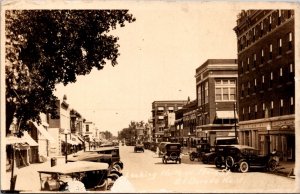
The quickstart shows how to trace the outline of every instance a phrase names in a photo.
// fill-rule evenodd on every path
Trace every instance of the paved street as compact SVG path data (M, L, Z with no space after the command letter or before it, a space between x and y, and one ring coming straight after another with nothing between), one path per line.
M181 164L163 164L161 158L158 158L154 152L147 150L143 153L134 153L132 146L120 146L122 160L124 163L124 174L133 185L136 191L141 192L199 192L269 192L293 192L295 187L295 180L280 176L260 172L236 173L222 171L218 169L213 165L205 165L200 162L193 162L189 161L188 157L184 156Z
M266 193L275 192L295 192L295 179L291 179L286 177L260 172L237 173L227 172L218 169L213 165L205 165L200 162L190 162L187 155L183 156L182 163L180 164L171 163L167 164L163 164L161 158L158 158L154 152L147 150L143 153L141 152L135 153L133 147L134 146L120 146L121 159L124 164L124 178L132 185L132 189L124 188L121 192L133 191L136 192L197 192L251 192L268 192ZM49 160L47 162L40 164L33 164L29 167L19 169L15 170L18 175L16 186L16 190L29 191L39 191L40 188L37 170L42 169L51 164ZM6 183L9 189L10 173L7 173ZM60 157L58 160L58 165L64 162L64 158Z

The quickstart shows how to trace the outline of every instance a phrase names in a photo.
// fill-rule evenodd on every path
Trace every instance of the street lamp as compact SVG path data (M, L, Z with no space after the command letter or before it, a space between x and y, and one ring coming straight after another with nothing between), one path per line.
M267 126L268 136L268 154L269 156L271 152L270 149L270 145L271 147L270 142L271 144L270 133L271 127L269 123Z

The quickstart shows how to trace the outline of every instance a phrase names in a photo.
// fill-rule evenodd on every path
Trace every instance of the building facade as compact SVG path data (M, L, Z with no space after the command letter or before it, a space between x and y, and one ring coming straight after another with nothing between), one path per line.
M234 111L235 109L237 89L236 85L237 83L237 59L209 59L196 69L196 76L197 102L198 108L197 119L196 136L199 138L207 138L210 144L214 145L217 137L222 137L235 136L236 132L236 124L238 117L237 111Z
M281 160L295 160L295 88L294 73L295 67L294 14L294 10L249 10L240 12L237 21L237 25L234 29L237 35L238 57L238 76L239 112L240 120L239 124L240 134L240 139L242 144L249 145L258 148L263 155L275 149L281 154Z
M182 108L187 102L186 100L177 100L173 101L171 100L169 101L154 101L152 104L152 109L153 129L153 134L152 132L153 137L153 141L157 142L161 142L163 139L165 135L164 131L166 122L165 119L165 115L169 113L173 113L177 110Z

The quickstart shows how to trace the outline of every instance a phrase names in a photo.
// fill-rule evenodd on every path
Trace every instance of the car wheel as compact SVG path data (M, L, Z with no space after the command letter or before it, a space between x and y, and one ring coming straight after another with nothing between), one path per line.
M179 158L178 161L179 164L181 164L181 158Z
M239 171L238 170L239 167L238 164L234 163L236 164L234 164L230 167L230 171L233 172Z
M189 157L190 161L194 161L195 159L194 154L192 152Z
M221 157L216 157L215 160L215 165L217 168L221 168L222 166L222 164L223 162Z
M208 159L206 158L202 158L202 162L205 164L209 163L208 162Z
M163 157L162 159L162 163L165 163L165 159Z
M275 171L275 170L277 166L277 161L276 160L272 160L268 162L268 170L272 172Z
M232 156L227 156L225 160L225 164L227 168L231 168L233 166L234 162L234 160Z
M239 167L240 171L243 173L248 172L249 168L249 164L245 161L241 161L243 162L240 162Z

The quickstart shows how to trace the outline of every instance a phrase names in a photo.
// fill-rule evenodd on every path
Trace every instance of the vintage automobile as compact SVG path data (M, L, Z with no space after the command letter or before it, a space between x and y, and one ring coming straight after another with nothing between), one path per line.
M233 164L234 163L230 163L230 158L229 156L233 155L235 151L235 149L229 149L235 146L240 146L236 144L232 145L234 144L231 145L217 145L215 146L215 150L216 156L214 160L215 166L218 168L222 168L224 166L228 168L230 168Z
M180 165L181 161L181 144L179 143L167 143L163 146L165 147L163 150L162 162L164 163L168 163L169 160L174 161L175 161L176 164L178 162Z
M134 152L138 152L139 151L144 152L144 145L142 144L136 144L134 147Z
M57 166L49 167L45 169L38 171L40 179L41 191L61 191L80 192L87 191L85 190L92 191L106 191L108 188L108 164L104 163L91 162L85 161L80 161L76 162L72 162L63 164Z
M157 147L158 151L158 156L161 157L163 156L163 153L165 152L164 148L165 150L165 145L169 143L172 143L170 142L160 142Z
M210 151L210 144L206 143L200 143L202 144L198 144L196 147L196 151L191 152L189 155L189 159L192 161L194 161L197 157L198 161L201 161L202 160L202 156L206 153L209 153Z
M227 163L230 163L230 170L234 172L235 171L243 172L243 173L247 172L251 169L264 169L270 171L274 171L279 164L279 159L277 155L271 154L263 155L259 155L259 150L258 150L253 147L242 145L237 145L235 146L230 147L232 148L228 148L228 152L233 153L227 156Z
M208 153L204 153L202 156L201 161L205 164L214 164L216 156L216 152L212 151Z

